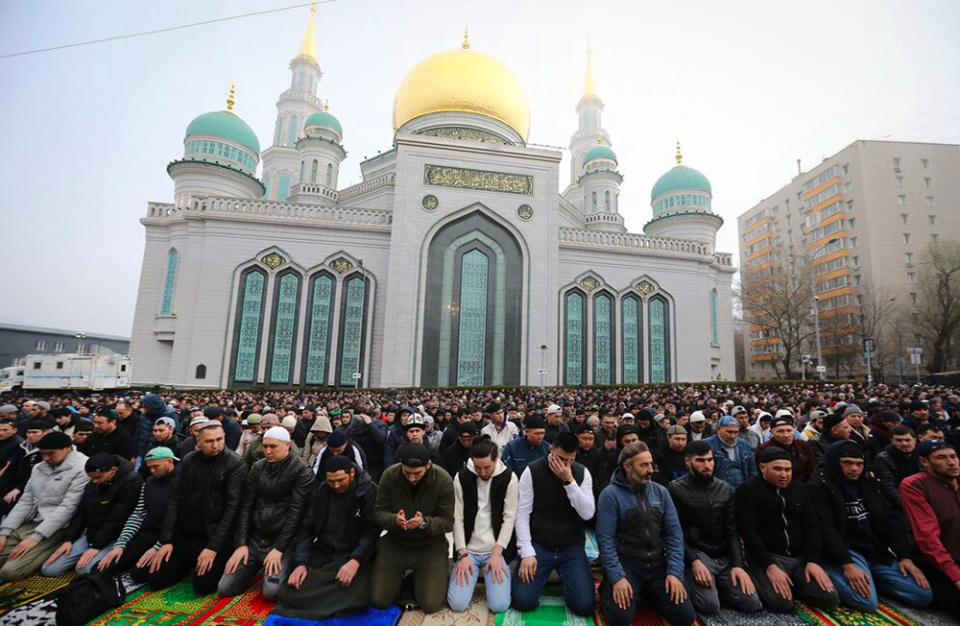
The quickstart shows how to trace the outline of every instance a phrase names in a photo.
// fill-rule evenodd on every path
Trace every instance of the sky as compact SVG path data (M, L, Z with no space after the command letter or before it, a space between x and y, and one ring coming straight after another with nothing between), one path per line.
M575 106L582 92L587 46L593 47L598 91L606 106L603 119L624 176L620 204L629 231L638 233L651 216L649 192L657 178L673 166L676 139L681 141L685 164L703 172L713 184L713 209L725 219L716 248L738 255L736 217L796 177L799 158L804 172L859 138L960 144L960 3L953 0L896 1L866 0L795 1L565 0L335 0L318 6L317 55L324 73L319 92L342 123L348 157L341 168L340 187L360 182L359 161L392 146L392 107L396 90L408 70L431 53L459 46L465 22L469 24L472 49L490 54L511 68L525 88L531 109L530 143L565 148L576 127ZM262 147L271 143L278 95L289 86L288 63L299 49L310 11L307 7L92 45L4 58L8 54L304 4L305 0L72 0L2 0L0 10L0 231L7 260L0 275L0 321L130 336L143 253L143 218L149 201L171 202L173 187L165 166L183 155L183 131L196 114L223 109L231 81L237 81L236 111L258 134ZM565 154L558 193L568 183L569 165Z

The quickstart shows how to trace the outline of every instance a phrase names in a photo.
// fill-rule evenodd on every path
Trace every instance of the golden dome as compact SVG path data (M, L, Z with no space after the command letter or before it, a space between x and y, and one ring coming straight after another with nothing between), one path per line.
M470 49L466 40L462 49L443 51L424 59L409 72L398 89L394 106L394 130L398 129L410 120L427 114L443 112L470 112L495 119L513 128L525 142L529 132L529 106L523 87L513 73L501 62L485 54Z

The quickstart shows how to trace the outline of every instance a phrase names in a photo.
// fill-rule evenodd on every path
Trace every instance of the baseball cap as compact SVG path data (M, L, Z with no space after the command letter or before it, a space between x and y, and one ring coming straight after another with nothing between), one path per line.
M555 404L552 404L547 407L546 412L548 414L558 413L562 411L561 407Z
M428 448L421 444L411 443L407 443L398 450L398 455L401 465L408 467L412 467L417 468L426 466L430 461L430 454Z
M675 435L681 435L679 434L685 435L687 434L686 429L678 425L674 425L669 427L666 431L666 436L669 437Z
M156 447L148 451L144 457L144 461L147 461L161 459L172 459L175 461L179 461L180 459L176 457L171 449L167 447L162 446Z
M252 413L247 417L246 421L248 425L259 425L262 421L262 415L257 413Z
M742 406L739 405L732 408L730 415L735 416L741 413L747 413L747 410Z
M693 423L696 422L702 422L706 421L706 417L702 411L695 411L690 415L689 422Z
M955 449L953 446L946 442L939 440L926 440L917 447L917 453L919 457L928 458L933 453L943 449Z
M164 416L159 418L155 421L154 425L165 425L175 430L176 428L176 422L172 418Z

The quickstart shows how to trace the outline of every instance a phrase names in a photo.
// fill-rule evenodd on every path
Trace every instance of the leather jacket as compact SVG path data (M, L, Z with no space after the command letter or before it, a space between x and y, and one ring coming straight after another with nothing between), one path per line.
M247 476L243 502L237 522L236 546L247 545L257 541L264 542L283 552L295 536L303 516L314 480L312 471L301 458L293 453L292 446L288 456L281 461L271 463L265 459L258 460L250 470Z
M685 560L688 565L697 559L695 551L700 551L714 558L728 557L732 567L743 567L744 560L736 523L734 511L733 491L727 483L716 478L707 481L689 474L671 482L667 487L676 505L683 531Z

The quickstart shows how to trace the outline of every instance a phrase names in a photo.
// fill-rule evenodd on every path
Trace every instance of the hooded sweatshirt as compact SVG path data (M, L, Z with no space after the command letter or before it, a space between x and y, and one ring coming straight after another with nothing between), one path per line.
M498 458L493 474L489 480L481 480L477 475L472 457L454 479L454 545L457 550L463 549L476 554L490 554L498 544L505 552L510 545L516 519L518 500L518 479ZM492 487L497 483L498 491L502 490L505 482L505 494L502 504L502 515L498 524L493 518L495 509L501 508L495 498L491 498ZM465 519L465 500L473 511L473 500L475 500L476 514L472 521L472 531L468 537L466 531L470 524L470 520ZM475 495L464 495L464 485L475 486Z

